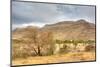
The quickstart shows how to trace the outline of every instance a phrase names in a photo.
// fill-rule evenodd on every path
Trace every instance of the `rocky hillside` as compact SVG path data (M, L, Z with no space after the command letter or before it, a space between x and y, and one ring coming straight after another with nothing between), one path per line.
M43 27L39 29L40 28L36 27L29 26L25 28L18 28L15 30L14 30L13 34L13 38L25 38L26 36L30 37L29 36L33 35L34 31L38 31L36 30L41 31L46 31L44 32L48 31L51 31L53 34L53 38L56 39L64 40L62 39L66 40L64 39L71 40L71 39L78 40L76 39L80 40L78 39L85 40L83 39L88 40L94 40L95 38L95 24L87 22L88 21L83 20L79 20L77 21L64 21L53 24L46 25Z

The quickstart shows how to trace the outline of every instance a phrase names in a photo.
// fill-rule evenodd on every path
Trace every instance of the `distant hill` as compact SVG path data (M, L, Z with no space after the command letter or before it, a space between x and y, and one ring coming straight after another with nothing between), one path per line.
M95 24L87 22L88 21L83 20L79 20L77 21L65 21L59 22L55 24L47 25L44 27L42 28L45 30L53 31L54 35L54 39L62 39L60 40L65 39L76 39L74 40L80 39L85 40L83 39L87 40L91 39L89 40L94 40L95 38Z
M15 30L14 30L13 34L13 38L24 38L26 35L27 37L32 35L34 32L35 31L46 31L44 32L49 31L53 33L53 39L66 40L64 39L71 40L69 39L73 40L71 39L80 40L78 39L85 40L83 39L88 40L95 40L95 24L88 22L84 20L80 20L76 21L66 21L58 22L54 24L50 24L43 26L45 27L40 28L33 26L29 26L25 28L18 28Z

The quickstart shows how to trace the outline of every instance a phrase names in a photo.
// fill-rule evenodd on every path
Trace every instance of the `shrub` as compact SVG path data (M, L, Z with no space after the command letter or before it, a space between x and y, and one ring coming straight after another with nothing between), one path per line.
M69 51L69 47L65 45L64 44L63 48L60 48L60 53L68 53Z
M85 47L85 51L95 51L95 46L93 45L89 45Z

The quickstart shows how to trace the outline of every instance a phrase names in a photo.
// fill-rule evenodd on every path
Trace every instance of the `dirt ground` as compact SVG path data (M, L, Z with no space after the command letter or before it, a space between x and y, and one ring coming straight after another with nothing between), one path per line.
M68 62L73 62L86 61L95 61L95 52L76 52L72 53L62 54L57 55L47 56L42 56L30 57L23 59L18 59L12 60L12 65L15 65L13 66L18 65L25 65L29 64L27 65L32 64L41 64L54 63Z

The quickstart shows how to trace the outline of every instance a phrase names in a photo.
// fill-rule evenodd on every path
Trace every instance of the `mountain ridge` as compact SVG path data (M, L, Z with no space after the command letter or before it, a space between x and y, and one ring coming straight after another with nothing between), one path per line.
M17 35L12 37L16 38L18 34L18 38L20 36L23 38L22 36L26 36L27 35L25 34L30 35L26 33L30 33L31 36L31 33L35 30L48 32L49 31L53 33L54 40L55 39L59 39L63 40L68 39L76 39L74 40L80 39L85 40L83 39L90 40L95 40L95 24L87 22L86 20L80 19L81 20L73 21L64 21L60 22L62 21L53 24L45 25L44 27L40 28L39 28L35 26L29 26L25 28L21 28L20 30L20 28L18 29L13 32L13 35Z

